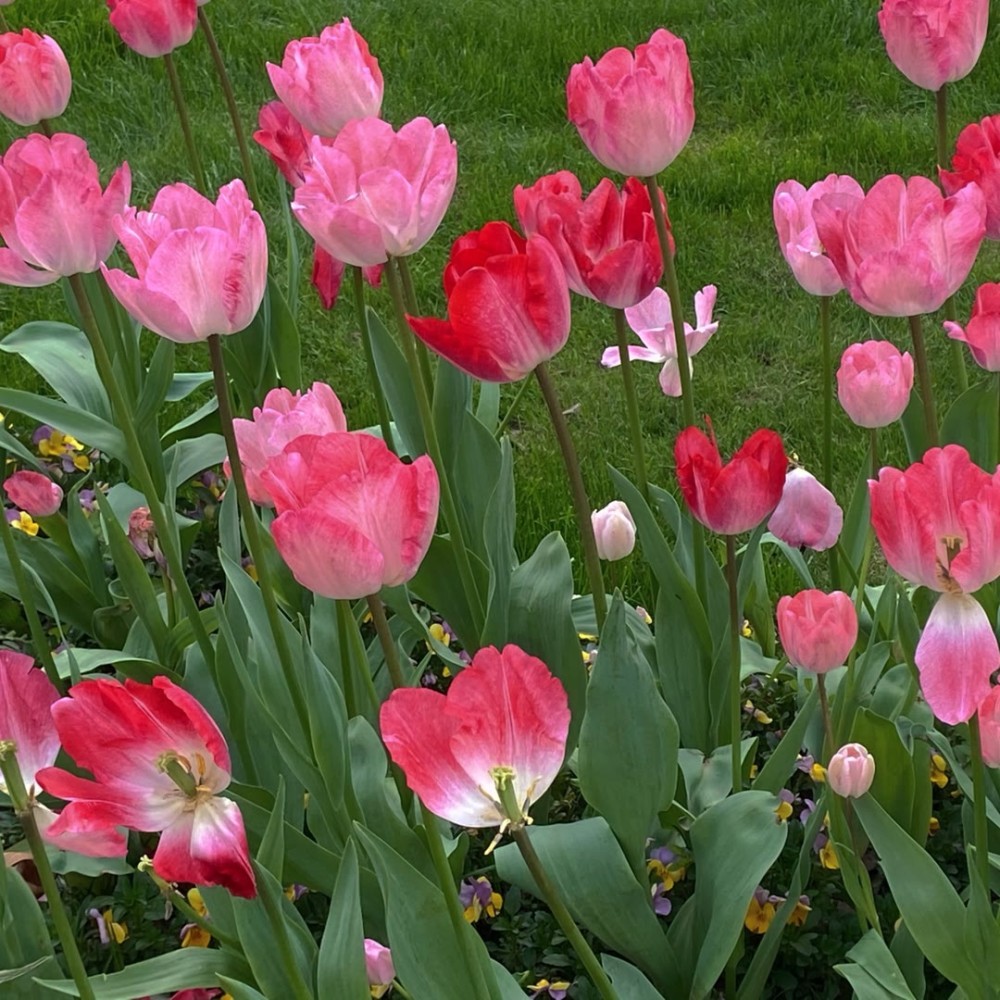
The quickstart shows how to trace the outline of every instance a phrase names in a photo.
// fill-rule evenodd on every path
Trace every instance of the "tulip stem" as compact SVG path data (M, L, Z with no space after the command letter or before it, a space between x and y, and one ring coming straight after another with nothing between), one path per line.
M177 111L184 142L197 187L203 194L207 192L206 180L202 163L194 137L187 107L178 73L171 53L167 53L162 57L164 62L173 100Z
M739 602L735 536L726 535L726 574L729 597L730 639L730 702L732 786L734 794L742 790L742 772L741 721L742 704L741 663L741 618Z
M910 316L908 318L914 350L914 356L924 414L928 447L938 447L939 441L935 405L925 342L923 336L920 316Z
M977 711L968 721L968 728L970 743L970 757L974 794L973 808L974 824L975 862L979 877L989 897L989 846L986 801L986 785L979 716Z
M635 473L644 498L648 503L652 503L643 445L641 423L634 376L631 360L628 351L629 346L625 313L623 309L613 309L615 330L618 345L629 426L635 465Z
M445 463L434 423L430 399L418 359L415 343L416 338L407 321L400 278L391 257L385 269L397 321L400 341L410 372L413 389L422 423L427 450L438 472L441 504L451 540L457 566L472 615L476 637L481 636L485 618L483 603L473 572L448 474L448 467Z
M834 734L829 703L824 674L818 673L816 680L821 707L821 711L824 727L824 738L823 742L825 759L828 766L833 755L834 749Z
M592 508L586 491L578 458L566 419L561 407L555 386L546 363L542 361L534 371L549 411L550 417L562 455L568 479L583 550L584 561L592 592L598 634L602 633L606 615L606 596L601 567L591 517Z
M618 995L614 990L608 977L590 946L580 931L554 884L549 878L541 861L531 842L527 826L512 827L511 833L528 870L540 893L583 965L598 993L607 1000L618 1000Z
M365 303L363 273L361 267L353 267L354 301L361 339L378 414L379 426L384 442L391 451L396 451L391 428L391 418L376 366Z
M242 124L234 92L221 51L203 6L198 6L198 20L208 45L209 51L219 79L230 119L232 123L246 182L253 204L260 210L262 204L257 186L255 174L245 131Z
M500 440L516 412L517 408L531 383L529 379L522 379L515 394L514 398L509 405L498 425L494 435L497 440Z
M412 315L418 315L418 306L412 277L406 259L399 256L396 260L402 282L404 299L408 312ZM428 393L432 398L435 384L434 376L431 368L429 355L426 345L418 339L415 345L420 366Z
M398 649L389 627L383 604L378 594L367 595L366 600L377 632L391 680L393 689L405 687L406 682L399 658Z
M278 606L260 534L260 524L247 490L243 466L239 454L233 421L233 414L220 335L210 335L208 341L221 426L231 469L231 477L235 488L245 530L248 547L253 561L266 614L288 689L304 731L308 732L308 710L284 631L285 622Z
M831 327L831 296L820 296L820 322L822 361L823 403L823 484L833 492L833 450L832 446L834 381ZM836 546L831 546L828 551L831 583L834 589L839 589L839 562Z
M33 801L29 796L16 757L16 747L11 743L0 742L0 768L12 806L25 834L46 899L53 924L62 947L65 960L81 1000L94 1000L94 994L67 914L60 895L60 891L50 864L47 852L35 818Z
M872 478L877 480L879 475L880 465L878 443L878 428L870 428L870 444L871 472Z

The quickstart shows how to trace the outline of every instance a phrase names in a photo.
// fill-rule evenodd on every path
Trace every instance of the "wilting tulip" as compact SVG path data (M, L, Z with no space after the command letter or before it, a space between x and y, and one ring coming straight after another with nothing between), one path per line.
M970 183L976 183L984 194L987 208L986 225L986 237L992 239L1000 239L1000 115L993 115L965 127L958 136L951 172L939 166L939 175L943 188L948 195L953 195Z
M72 85L70 69L60 46L50 36L41 36L26 28L19 32L8 32L0 35L0 113L19 125L30 126L61 115L68 105Z
M875 772L875 759L863 745L858 743L851 743L843 746L834 754L827 767L826 780L831 790L839 796L857 798L867 793L873 781Z
M215 204L189 186L179 183L160 189L148 213L131 208L115 221L115 230L137 273L134 279L124 271L101 266L111 290L127 311L149 330L181 343L203 340L212 335L231 334L245 329L253 320L261 304L267 283L267 241L263 222L250 201L242 180L237 179L222 188Z
M131 189L131 176L127 163L119 167L102 193L97 166L88 153L85 141L74 135L60 133L50 137L35 133L13 143L0 161L0 236L6 245L0 248L0 283L28 287L46 285L63 277L95 271L110 254L117 241L111 220L126 208Z
M389 256L409 256L424 246L436 231L450 203L457 177L457 150L444 125L434 126L427 118L416 118L395 132L390 124L374 117L350 121L329 146L314 136L310 148L311 163L305 168L305 182L296 188L291 208L303 227L332 257L362 267L386 262Z
M0 741L13 743L19 768L29 795L34 796L37 790L36 774L54 764L60 747L60 740L49 709L61 696L43 671L35 666L31 657L0 647ZM0 774L0 791L7 792L4 778Z
M990 0L884 0L878 15L879 24L889 57L899 70L915 85L936 92L946 83L962 79L973 69L981 53L986 37Z
M577 178L567 170L540 178L531 188L516 187L514 193L515 209L526 236L541 235L551 243L563 264L570 289L613 308L634 306L647 297L657 284L662 274L662 260L648 190L637 178L628 178L620 192L609 178L604 178L585 200Z
M901 417L908 404L913 384L914 369L912 356L907 352L901 353L891 342L872 340L850 345L844 352L837 372L838 398L846 413L857 426L875 428L887 426Z
M235 803L218 795L230 784L230 754L220 730L197 700L166 678L158 675L149 686L129 679L123 684L109 678L97 678L73 685L68 696L53 704L52 713L62 746L79 767L91 772L93 780L50 766L39 773L39 783L46 792L69 802L45 834L57 842L61 836L94 832L118 842L118 853L125 853L126 841L119 828L162 833L152 863L163 880L223 886L235 895L252 898L256 891L242 816Z
M969 185L946 200L936 184L924 177L912 177L907 181L895 174L878 180L862 199L840 194L826 194L814 203L813 214L819 237L853 301L872 314L905 317L934 312L963 284L971 269L985 232L986 202L977 185Z
M996 768L1000 767L1000 686L994 686L979 707L978 712L981 734L982 757L987 766Z
M270 527L276 546L298 582L324 597L354 600L377 592L384 586L396 586L412 578L426 554L438 518L439 480L431 459L423 455L408 465L395 456L379 438L363 433L332 433L297 437L266 464L259 478L273 499L278 515Z
M677 475L682 494L691 512L703 525L720 534L734 535L755 527L775 509L784 488L787 461L780 436L772 430L761 429L752 434L727 464L723 465L714 437L710 438L694 426L685 429L676 439L674 450Z
M454 242L444 274L444 288L448 303L448 321L427 317L408 317L411 328L431 349L474 377L495 383L521 380L538 365L554 356L565 345L570 329L570 301L565 275L558 256L546 239L537 236L524 239L505 222L489 222L482 229L465 234Z
M3 485L8 497L14 505L35 518L50 516L60 509L64 494L62 488L46 476L29 470L20 470L4 481Z
M969 719L989 692L991 674L1000 666L1000 647L988 616L972 594L1000 575L1000 470L991 475L974 465L964 447L952 445L929 450L921 461L902 471L887 467L869 485L872 524L888 564L910 582L941 593L928 618L914 655L924 695L938 719L953 725Z
M813 205L817 199L828 194L835 194L857 199L864 197L863 188L853 177L830 174L824 180L816 182L807 189L798 180L789 180L777 185L773 199L772 212L780 248L798 283L810 294L822 296L834 295L843 288L843 283L833 263L826 254L817 232L812 212Z
M394 690L380 710L381 736L395 764L403 771L408 785L433 813L460 827L483 828L523 822L529 805L545 794L563 765L570 718L566 692L544 663L512 644L500 651L488 646L475 653L471 665L457 674L446 695L424 688L401 688ZM518 815L512 815L506 803L515 802Z
M390 949L373 940L365 937L364 942L366 972L372 997L376 1000L386 994L392 986L395 975Z
M777 608L777 624L782 647L792 665L816 673L823 673L844 664L857 639L858 621L853 602L847 594L837 591L830 593L811 589L800 592L793 597L786 595L780 598Z
M663 288L655 288L645 300L625 310L626 321L645 346L629 346L628 355L632 361L647 361L663 365L659 378L660 387L666 396L677 397L682 394L681 376L676 354L676 344L669 297ZM717 293L716 285L707 285L694 295L696 327L684 322L685 339L689 360L701 350L718 329L718 322L712 319ZM616 367L621 364L621 352L619 346L605 348L600 363L605 367Z
M836 544L843 525L843 513L833 494L811 474L802 468L792 468L786 475L784 488L779 502L768 522L768 530L787 544L796 547L807 547L817 551L824 551Z
M617 499L598 511L594 511L591 517L599 558L612 561L626 558L634 550L636 535L635 524L627 505Z
M314 134L300 123L281 101L272 101L261 107L258 116L258 130L253 133L254 140L265 150L272 161L278 168L287 182L294 187L305 182L305 169L311 161L309 147Z
M624 174L645 177L655 176L673 161L687 142L694 125L693 84L684 41L662 28L655 31L648 42L638 45L634 53L622 47L609 50L595 63L588 57L571 68L566 87L569 118L592 154L606 167Z
M350 120L379 116L383 93L383 78L377 61L371 54L364 38L353 29L349 20L345 17L341 23L325 27L318 38L313 36L291 41L286 47L281 67L268 62L267 69L274 90L298 121L309 130L321 136L335 136Z
M243 466L248 494L253 502L263 506L274 506L274 502L260 476L269 460L281 454L288 443L303 435L321 435L347 431L347 423L340 401L330 386L317 380L306 393L299 391L292 393L288 388L274 388L266 395L262 406L253 408L252 419L236 418L233 423L240 459ZM226 476L230 475L228 458L225 464Z
M106 0L110 11L110 22L126 45L139 54L151 58L164 56L190 41L197 27L197 9L199 5L195 0Z
M956 323L949 321L944 321L944 327L950 338L967 344L977 365L990 372L1000 372L1000 283L987 283L979 286L977 290L970 320L964 329Z

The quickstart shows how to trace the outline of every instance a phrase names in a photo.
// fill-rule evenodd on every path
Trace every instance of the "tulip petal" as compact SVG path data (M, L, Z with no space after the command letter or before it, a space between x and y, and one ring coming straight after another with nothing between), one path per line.
M41 287L58 281L62 275L56 272L38 269L30 266L16 253L8 247L0 247L0 284L11 285L17 287Z
M61 743L50 713L51 706L60 698L58 692L42 670L35 666L32 657L0 648L0 740L11 741L14 745L18 764L26 786L30 791L35 782L36 773L54 764ZM0 789L4 780L0 777Z

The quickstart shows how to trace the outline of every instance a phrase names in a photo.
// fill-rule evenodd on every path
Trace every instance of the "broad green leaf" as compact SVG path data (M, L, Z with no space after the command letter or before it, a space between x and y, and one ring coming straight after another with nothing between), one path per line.
M679 750L678 761L684 780L687 809L697 816L723 800L732 790L732 759L730 746L721 746L706 756L701 751L683 747ZM741 751L744 773L747 768L747 757L756 744L756 738L752 737L741 741Z
M330 909L320 945L316 975L318 997L336 997L345 1000L368 1000L369 993L365 962L364 933L359 895L360 890L357 853L353 841L347 844L330 903Z
M662 1000L662 995L637 968L622 960L609 954L601 956L601 962L611 981L620 1000Z
M226 446L221 434L211 433L192 438L185 438L168 447L164 453L164 464L170 476L170 481L174 489L180 488L198 473L213 466L221 464L226 455Z
M270 1000L262 993L244 983L239 982L229 977L220 975L218 982L219 984L233 1000Z
M399 436L407 454L415 457L425 452L424 435L408 365L401 350L376 313L370 308L366 308L377 372Z
M485 549L490 575L489 589L487 599L487 616L482 642L499 646L507 638L509 623L510 588L512 574L517 564L514 542L516 511L512 450L509 439L505 436L501 443L501 460L495 488L490 495L486 509L484 525Z
M134 411L134 421L141 434L156 427L158 415L165 401L173 380L176 348L174 342L164 337L159 337Z
M166 668L156 661L140 658L118 650L99 649L79 647L72 647L72 654L76 661L77 669L83 674L92 672L102 666L112 665L128 676L133 676L139 672L152 677L163 673L178 682L180 678L177 673ZM70 678L69 649L64 649L56 653L54 659L61 678Z
M272 359L279 379L282 385L294 391L304 387L301 368L301 343L298 325L294 316L276 281L269 275L267 287L267 326L268 340Z
M998 381L992 374L979 383L971 386L954 401L940 427L940 445L957 444L965 447L974 462L982 468L989 468L996 463L998 443Z
M853 963L836 965L832 967L848 980L854 990L858 1000L916 1000L888 947L875 930L870 930L846 955Z
M45 918L34 895L18 872L4 863L0 872L0 967L11 972L11 978L0 989L0 995L18 1000L34 1000L39 990L32 981L32 975L44 978L62 976L61 971L56 961Z
M280 880L284 855L284 834L285 786L283 778L279 778L279 783L275 795L274 809L256 853L256 862Z

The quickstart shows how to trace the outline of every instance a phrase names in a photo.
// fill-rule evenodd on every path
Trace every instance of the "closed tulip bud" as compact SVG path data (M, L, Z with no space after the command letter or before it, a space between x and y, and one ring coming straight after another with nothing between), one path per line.
M164 56L190 41L197 27L197 11L199 4L194 0L107 0L110 13L110 21L126 46L149 59Z
M0 113L21 126L33 126L44 120L57 117L65 111L71 94L71 75L69 66L59 45L51 37L39 35L25 27L20 33L10 32L0 35Z
M908 404L913 384L914 370L913 359L908 352L900 352L891 342L872 340L851 345L844 351L837 374L838 398L846 413L856 425L867 428L886 427L901 417Z
M634 521L625 503L616 499L600 510L593 512L591 516L599 558L611 561L622 559L631 554L635 545L636 531Z
M987 283L979 286L977 290L971 316L964 329L956 323L949 321L944 321L944 327L950 338L967 344L977 365L987 371L994 372L1000 371L1000 283Z
M33 517L47 517L59 510L64 496L62 488L46 476L33 471L21 470L9 477L2 485L12 503Z
M392 960L390 949L367 937L364 941L366 971L372 997L376 1000L387 993L395 977L395 971Z
M868 792L873 782L875 771L875 759L864 746L858 743L850 743L840 748L833 756L828 765L826 775L827 783L833 792L844 797L859 798Z
M792 665L819 674L844 664L857 639L858 621L854 604L847 594L837 591L828 594L811 588L800 592L793 597L786 595L779 600L777 610L777 624L782 647Z
M1000 768L1000 686L994 686L980 706L978 710L981 734L982 756L984 761L989 767Z
M768 530L783 541L794 547L807 547L817 551L824 551L835 545L840 534L843 522L843 513L833 494L811 474L802 468L794 468L786 474L785 483L780 502L768 522Z

